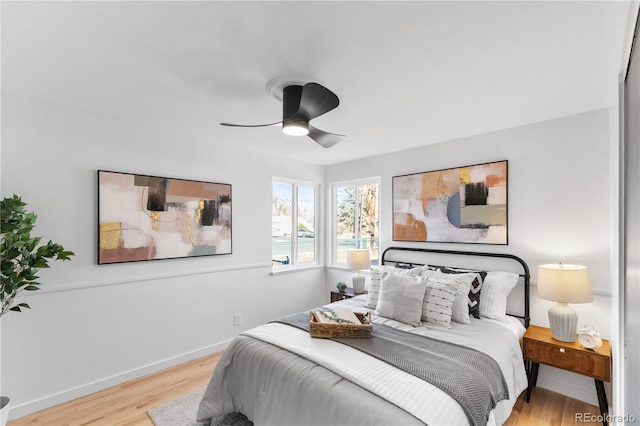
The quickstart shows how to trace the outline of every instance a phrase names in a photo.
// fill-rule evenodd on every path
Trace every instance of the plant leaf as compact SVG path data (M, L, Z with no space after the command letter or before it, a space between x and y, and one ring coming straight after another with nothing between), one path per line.
M30 235L36 224L37 214L26 209L27 203L14 193L12 197L6 197L0 201L0 262L1 276L0 299L3 303L3 311L8 312L4 309L21 312L21 308L31 308L25 303L19 303L14 306L10 307L16 294L21 291L37 291L41 284L37 282L39 269L49 268L48 259L55 260L68 260L75 255L72 251L66 251L62 245L49 241L42 245L42 237Z

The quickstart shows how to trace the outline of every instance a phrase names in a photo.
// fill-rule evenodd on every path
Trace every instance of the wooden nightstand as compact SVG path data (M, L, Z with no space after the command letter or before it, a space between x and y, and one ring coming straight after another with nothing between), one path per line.
M349 299L356 296L354 292L353 288L347 287L344 292L340 292L336 289L337 290L332 290L330 295L331 301L331 303L342 300L347 299Z
M595 351L583 347L577 342L562 342L552 338L550 329L532 325L528 327L523 337L523 355L525 360L530 362L528 368L529 384L525 401L529 402L532 390L536 386L538 371L540 363L559 368L594 378L598 397L600 411L603 417L603 424L607 425L608 404L603 381L611 382L611 346L608 340L602 339L602 346Z

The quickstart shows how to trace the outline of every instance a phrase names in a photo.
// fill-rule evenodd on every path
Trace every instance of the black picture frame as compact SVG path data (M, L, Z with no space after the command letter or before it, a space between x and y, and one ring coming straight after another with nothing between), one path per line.
M98 264L105 264L232 254L232 184L182 179L102 170L98 170Z
M392 179L392 206L393 241L508 245L508 159L494 162L395 176Z

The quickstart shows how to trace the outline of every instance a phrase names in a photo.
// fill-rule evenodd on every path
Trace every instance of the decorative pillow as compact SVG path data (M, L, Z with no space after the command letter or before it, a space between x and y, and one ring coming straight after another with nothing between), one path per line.
M447 275L436 269L425 269L423 268L420 273L421 278L422 277L433 278L437 277L438 278L443 278L447 276Z
M421 267L421 271L423 272L428 271L436 271L441 268L442 268L441 266L437 266L431 265L426 264Z
M469 295L471 283L475 278L475 276L464 274L459 275L455 274L447 274L436 269L423 269L420 276L431 278L436 278L440 280L446 280L447 283L456 289L455 299L452 308L451 320L455 322L466 324L471 324L469 313Z
M469 308L470 304L469 295L472 283L475 280L475 276L464 274L459 275L453 274L446 274L442 273L440 280L445 280L446 283L455 288L456 292L454 302L452 308L452 321L464 324L471 324Z
M446 279L428 278L422 308L422 319L427 322L441 325L447 328L451 328L452 305L453 306L456 293L456 288L450 285Z
M516 285L519 279L519 275L515 273L492 271L487 273L482 288L482 298L480 302L480 315L484 317L502 320L506 317L506 313L507 297L511 291Z
M378 304L375 313L380 316L392 319L414 326L418 326L422 325L421 318L423 311L423 302L427 285L427 279L422 277L394 274L388 274L382 277Z
M381 268L382 271L387 273L405 275L419 276L422 269L422 266L415 267L411 267L411 268L401 265L401 267L398 267L390 265L382 265Z
M485 271L474 271L444 267L438 269L444 273L466 275L474 278L471 282L470 289L468 296L469 300L469 314L475 318L480 319L480 310L481 292L483 285L483 281L487 274Z
M414 269L415 267L414 265L410 263L398 262L394 262L395 264L393 267L397 269Z
M379 268L371 270L371 279L368 290L367 301L366 307L373 309L377 308L381 283L381 280L385 274L407 275L414 276L419 276L421 268L420 267L408 269L404 268L396 268L392 266L383 265Z
M371 278L368 290L366 307L371 309L375 309L378 302L381 283L382 271L379 269L371 269Z

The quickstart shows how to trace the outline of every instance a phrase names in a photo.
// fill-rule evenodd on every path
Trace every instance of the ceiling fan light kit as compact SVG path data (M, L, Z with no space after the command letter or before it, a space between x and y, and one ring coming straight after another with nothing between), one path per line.
M282 121L276 123L256 125L247 125L224 123L219 123L224 126L239 127L267 127L282 123L282 129L285 134L296 136L302 136L306 135L324 148L330 148L342 140L344 136L323 131L313 127L309 124L310 120L318 117L336 108L339 104L339 99L333 92L317 83L311 82L303 85L295 84L285 85L282 89L282 95L281 99L283 103L282 114ZM274 86L270 83L267 87L270 93L274 94Z
M288 135L295 136L305 136L309 134L309 125L303 121L294 119L292 118L288 118L283 121L282 128L283 132Z

